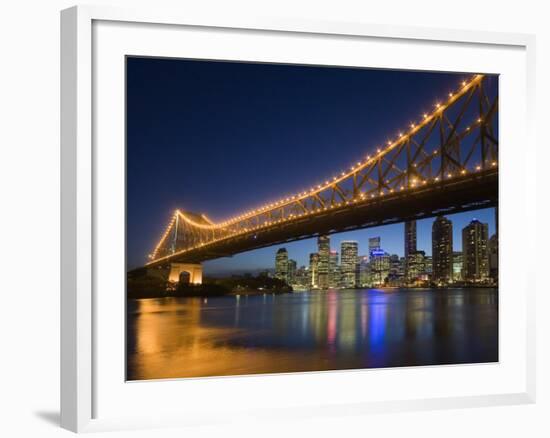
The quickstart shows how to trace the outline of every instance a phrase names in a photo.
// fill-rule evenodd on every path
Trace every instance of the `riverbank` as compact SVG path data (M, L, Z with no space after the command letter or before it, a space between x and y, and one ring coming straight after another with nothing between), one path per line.
M263 275L255 276L248 275L217 279L205 278L203 284L190 284L181 282L178 284L170 283L157 277L153 277L145 275L128 277L127 286L127 297L130 299L176 297L210 297L242 295L254 295L291 293L294 290L284 281Z

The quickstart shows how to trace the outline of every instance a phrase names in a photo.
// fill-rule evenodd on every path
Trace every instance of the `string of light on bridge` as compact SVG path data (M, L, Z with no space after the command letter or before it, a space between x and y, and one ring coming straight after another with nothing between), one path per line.
M469 81L463 81L458 91L448 93L448 97L444 103L437 102L432 112L422 114L420 122L410 124L407 132L399 132L396 140L388 140L385 148L378 147L375 154L367 156L364 160L356 162L348 169L316 186L298 193L260 207L219 223L214 223L204 215L200 215L206 223L200 223L190 217L180 210L175 211L170 222L149 258L155 262L171 257L244 234L257 231L324 211L335 209L356 203L385 196L387 194L382 191L368 195L364 193L360 193L352 199L335 203L329 206L321 207L300 213L292 213L287 216L289 217L265 221L261 225L239 228L231 232L231 227L260 214L265 214L305 199L331 188L380 159L418 132L437 117L447 108L482 81L484 75L478 74ZM229 230L228 234L193 246L166 256L158 258L156 257L179 218L191 226L207 230ZM398 188L388 189L388 194L409 190L413 190L426 185L431 181L426 178L413 178L410 182L410 187L402 185ZM448 179L463 176L469 172L464 168L458 172L443 174L442 178ZM477 172L482 171L482 166L478 164L470 171ZM431 180L435 183L439 182L441 178L437 176ZM496 167L498 162L492 161L489 166ZM478 117L475 123L480 124L484 121ZM472 126L467 126L466 131L470 130ZM437 154L438 150L432 153Z
M413 135L433 120L440 113L457 100L483 79L484 75L478 74L473 77L470 81L462 81L459 91L455 93L449 92L447 101L443 104L438 102L434 105L435 109L430 113L424 113L420 122L416 124L411 122L409 129L406 133L400 132L397 139L393 141L388 139L386 149L377 148L375 155L368 155L364 161L359 161L351 166L348 171L342 171L339 175L333 176L331 180L327 180L323 183L294 195L288 197L262 206L230 219L217 224L218 227L226 226L246 218L271 209L283 207L284 205L307 197L327 189L333 184L343 181L354 173L361 170L388 153L394 149L409 137ZM478 118L478 123L482 121Z

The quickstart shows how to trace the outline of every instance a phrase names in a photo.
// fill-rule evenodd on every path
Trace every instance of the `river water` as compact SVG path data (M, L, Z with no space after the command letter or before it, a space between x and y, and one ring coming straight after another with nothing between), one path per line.
M170 298L129 300L127 314L127 380L231 375L444 364L498 362L498 293L496 289L478 289L378 289L311 291L278 295L230 296L211 298Z

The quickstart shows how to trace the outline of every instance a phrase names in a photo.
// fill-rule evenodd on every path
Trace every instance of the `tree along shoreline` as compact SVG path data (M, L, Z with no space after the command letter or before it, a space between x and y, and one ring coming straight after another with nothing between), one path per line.
M158 277L148 275L144 272L143 275L128 275L127 280L127 298L132 299L174 297L209 297L238 295L259 295L267 293L272 294L280 294L293 292L292 287L288 285L285 281L263 275L254 276L250 275L234 276L226 278L205 278L203 284L196 285L183 283L175 284Z

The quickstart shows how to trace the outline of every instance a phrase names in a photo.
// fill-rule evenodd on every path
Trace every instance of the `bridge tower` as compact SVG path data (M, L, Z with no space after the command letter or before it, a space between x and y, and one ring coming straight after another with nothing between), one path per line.
M194 285L202 284L202 264L186 263L174 263L176 262L170 264L170 269L169 273L168 280L173 283L179 283L181 274L185 272L189 274L189 284L196 284Z

